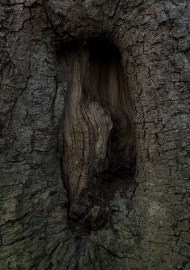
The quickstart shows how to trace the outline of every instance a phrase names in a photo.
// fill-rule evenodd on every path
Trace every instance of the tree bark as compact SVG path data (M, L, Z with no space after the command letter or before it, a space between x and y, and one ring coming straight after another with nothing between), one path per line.
M190 3L186 0L161 1L153 0L88 1L22 0L1 0L0 7L0 60L0 165L1 169L0 184L0 268L4 270L11 269L90 269L190 269L190 245L189 222L190 214L189 199L190 181L189 137L190 125L189 121L190 43ZM89 44L101 39L100 44L113 44L121 56L121 60L113 53L108 61L98 56L90 57L91 49ZM129 164L134 165L135 161L135 175L129 184L129 178L124 181L114 174L121 164ZM78 226L84 223L92 227L86 234L78 234ZM107 196L106 210L98 201ZM106 172L114 181L104 181ZM74 219L82 214L82 223ZM107 160L111 152L110 164ZM89 199L89 193L95 197ZM124 183L118 189L119 183Z

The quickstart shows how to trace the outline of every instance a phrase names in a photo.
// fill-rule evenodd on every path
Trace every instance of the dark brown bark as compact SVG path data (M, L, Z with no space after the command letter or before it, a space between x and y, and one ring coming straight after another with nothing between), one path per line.
M190 269L189 249L189 114L190 30L189 21L190 5L188 0L175 1L138 0L132 1L81 1L1 0L0 7L1 32L0 71L0 159L0 269L150 269ZM102 190L110 188L112 195L109 199L109 215L103 228L86 234L81 239L72 229L68 217L69 208L79 197L93 192L92 181L94 181L97 192L102 192L100 187L103 177L97 178L98 170L103 174L109 166L106 159L110 148L113 154L113 169L118 167L114 162L115 156L119 164L137 156L135 177L132 185L124 185L118 190L114 183L105 182ZM110 41L119 51L121 61L112 57L107 64L104 60L101 68L97 57L89 57L91 49L87 42L96 38ZM84 144L87 152L85 172L77 190L75 176L69 175L69 165L78 173L74 166L74 158L80 163L81 159L75 155L84 149ZM90 219L91 224L102 214L96 198L95 203L83 212L85 220ZM88 136L82 138L81 145L72 150L69 146L69 138L77 134L78 125ZM121 93L114 96L114 103L105 97L108 90L114 95L118 87L119 77L115 69L119 67L123 85ZM113 126L117 132L116 118L121 121L121 135L113 136ZM105 145L107 149L99 154L95 140L101 140L101 150ZM72 98L78 99L73 109L70 105ZM98 68L102 78L96 76ZM77 126L73 133L68 129ZM85 104L80 95L86 98ZM116 102L117 98L122 96L121 100ZM100 127L100 134L95 133ZM110 145L110 138L115 139ZM76 43L83 44L77 48ZM67 117L72 118L71 124ZM123 150L124 158L120 157ZM122 151L122 141L125 146Z

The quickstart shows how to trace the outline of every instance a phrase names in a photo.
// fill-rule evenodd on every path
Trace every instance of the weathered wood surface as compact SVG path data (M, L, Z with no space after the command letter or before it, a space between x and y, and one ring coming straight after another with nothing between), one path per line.
M66 99L63 133L64 140L63 165L66 183L69 193L71 208L70 215L76 218L84 214L92 204L91 199L96 196L101 185L101 174L108 170L119 170L124 164L130 167L132 160L136 158L134 133L131 128L132 124L130 118L132 118L132 107L129 94L127 91L127 82L124 78L124 75L118 54L114 46L100 40L94 39L83 42L76 43L73 49L64 52L69 71L68 87L68 91Z
M141 0L102 1L20 0L0 0L0 20L1 24L0 41L0 127L1 131L0 148L0 268L4 270L11 269L120 269L189 269L189 217L189 111L190 29L189 22L190 4L188 0L173 1ZM103 36L112 41L119 50L131 100L134 110L130 115L136 137L137 164L135 182L135 189L123 190L124 196L118 191L110 204L113 213L104 228L81 240L77 239L68 224L68 195L65 189L62 174L64 139L64 112L67 105L66 98L71 83L69 65L59 53L63 43ZM111 109L111 98L103 107L98 97L95 104L89 99L87 107L83 108L83 113L101 106L99 113L103 113L104 109L109 110L103 121L107 122L107 131L105 126L96 138L101 139L103 132L108 135L111 125L108 114L115 114ZM80 92L80 84L77 83L78 96ZM87 126L82 120L83 130ZM98 87L90 88L93 93ZM90 145L85 138L84 143ZM125 113L122 110L121 119Z

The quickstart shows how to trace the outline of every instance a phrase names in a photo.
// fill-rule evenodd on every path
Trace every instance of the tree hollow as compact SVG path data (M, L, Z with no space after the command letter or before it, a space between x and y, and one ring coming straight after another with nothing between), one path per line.
M127 80L122 67L120 54L114 44L104 39L95 39L84 40L69 44L62 49L69 70L68 77L68 87L65 107L63 132L64 136L63 166L65 178L65 182L68 192L70 205L69 214L71 220L77 225L79 221L84 224L88 223L88 230L100 228L105 222L105 212L109 212L109 202L119 188L124 186L127 192L127 188L132 182L132 178L134 178L136 162L136 152L135 135L133 127L133 108L129 93Z

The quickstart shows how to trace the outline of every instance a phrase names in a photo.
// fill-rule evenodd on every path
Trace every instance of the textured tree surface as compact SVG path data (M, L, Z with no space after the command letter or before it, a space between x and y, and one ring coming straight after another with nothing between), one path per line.
M0 268L4 270L11 269L52 269L56 270L93 269L190 269L190 201L189 197L190 187L190 146L189 142L190 126L190 101L190 2L186 0L118 0L84 0L0 0L0 7L0 187ZM117 175L122 172L123 166L132 171L132 175L122 178Z
M132 170L134 166L136 157L135 138L132 123L132 107L123 70L119 60L119 55L114 46L100 39L93 39L87 41L74 44L69 50L64 49L64 55L59 58L63 61L65 55L66 60L69 71L68 86L66 102L64 114L63 137L64 144L63 157L63 169L65 181L70 203L70 216L77 219L89 211L89 208L93 206L92 203L98 196L99 191L102 187L103 178L112 179L119 185L118 178L116 181L116 175L127 173L127 168ZM111 183L108 190L110 191ZM125 179L125 183L129 182Z

